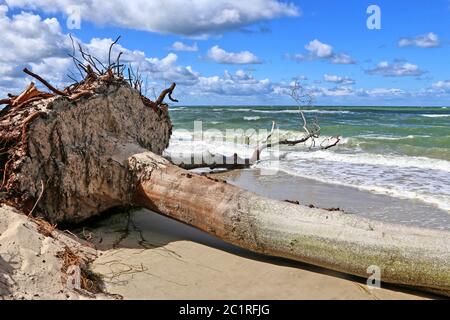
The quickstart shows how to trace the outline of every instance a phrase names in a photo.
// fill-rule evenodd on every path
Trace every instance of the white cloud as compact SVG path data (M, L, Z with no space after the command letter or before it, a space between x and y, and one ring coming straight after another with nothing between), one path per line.
M41 59L56 56L62 56L70 47L68 39L62 39L60 26L58 22L55 18L42 20L40 16L24 12L8 17L8 7L0 5L0 28L1 32L0 41L0 62L9 62L22 63L34 59Z
M405 91L397 88L376 88L372 89L366 90L363 92L368 95L373 97L384 96L392 97L397 96L401 96L407 94Z
M417 65L407 62L397 61L393 63L390 63L386 61L381 61L383 62L378 63L375 67L366 71L367 74L374 75L379 75L387 77L397 77L416 76L420 76L426 73L426 71L420 69Z
M422 48L434 48L439 46L440 42L439 38L435 33L431 32L430 33L422 35L417 36L414 38L404 38L400 39L399 44L398 42L399 47L403 47L414 46Z
M327 82L335 83L338 84L351 85L355 83L356 82L352 79L348 77L341 77L341 76L325 74L324 76L324 80Z
M340 97L351 96L355 94L355 92L353 88L346 86L339 86L341 87L327 88L321 88L316 91L315 91L314 95L319 95L331 97Z
M183 1L179 0L126 0L111 0L107 1L99 0L6 0L7 4L12 7L42 10L47 13L60 13L67 14L70 7L75 6L80 9L82 20L96 23L102 25L109 25L154 32L176 34L187 36L202 36L220 33L227 30L240 28L253 23L283 17L293 17L298 16L302 13L296 5L277 0L255 0L251 1L233 0L216 0L212 1L198 0Z
M22 12L8 17L9 10L6 6L0 4L0 28L1 32L0 41L0 93L3 97L7 92L16 92L23 89L27 83L25 75L21 70L25 67L31 68L34 71L38 70L45 77L50 80L54 80L56 85L60 84L65 75L64 70L69 64L71 60L67 56L67 52L71 51L70 39L61 33L61 27L56 19L43 19L38 15ZM51 72L46 73L51 69Z
M336 53L331 45L323 43L319 40L315 39L305 46L305 49L309 52L306 54L288 54L286 58L297 61L314 60L325 60L331 63L336 64L355 64L356 62L352 57L347 54L341 53Z
M172 44L171 49L177 51L195 52L198 51L198 47L197 43L191 44L193 45L188 45L182 42L178 41L177 41Z
M6 16L8 12L6 6L0 6L0 23L2 34L0 41L0 95L5 96L7 92L18 93L25 88L29 80L22 71L23 67L28 67L59 88L68 84L69 80L66 76L70 69L74 69L71 59L66 54L73 51L69 36L61 32L61 27L55 19L43 19L39 16L27 13L22 13L10 18ZM272 93L273 87L268 79L259 80L241 69L232 74L227 72L221 77L217 76L203 76L190 66L182 66L178 64L178 56L172 52L161 58L148 57L143 51L127 49L119 43L114 46L111 57L115 60L119 52L123 52L121 62L128 65L132 65L135 70L139 69L144 79L148 77L149 85L158 88L164 85L164 82L174 81L180 84L176 93L181 99L183 92L193 92L199 96L205 95L216 96L258 96ZM81 43L85 50L100 60L104 64L108 64L108 52L113 39L92 38L88 43ZM246 54L232 54L230 58L245 62L254 61L254 57Z
M209 94L231 96L248 96L269 94L273 92L273 86L269 79L258 80L251 75L239 69L235 74L230 74L226 70L223 77L216 76L206 77L199 77L199 81L197 85L191 89L194 91L192 93L196 95L202 95Z
M321 58L330 58L333 54L333 50L332 46L329 45L321 42L316 39L312 41L307 45L305 47L314 57Z
M199 74L193 70L191 66L187 66L185 67L177 65L178 56L173 53L169 53L166 57L162 58L147 57L144 52L137 50L130 50L118 44L113 47L112 56L114 59L118 56L119 52L123 52L121 58L121 62L131 65L135 70L139 69L140 73L144 75L145 78L148 74L149 80L161 81L175 81L181 84L186 84L196 82ZM90 42L84 45L89 52L107 65L110 44L114 41L111 39L105 39L93 38Z
M432 84L432 86L428 88L424 91L426 93L435 95L440 94L449 94L450 92L450 80L446 80L442 81L438 81Z
M443 89L447 90L450 89L450 80L447 80L443 81L439 81L435 83L433 83L432 87L436 89Z
M72 60L67 54L72 52L72 45L69 36L62 33L60 25L56 19L43 19L38 15L27 13L21 13L8 17L8 8L0 5L0 28L2 32L0 39L0 96L4 96L9 92L17 93L23 90L30 79L21 71L26 66L58 87L62 87L71 82L67 76L74 68ZM144 78L148 76L149 80L160 84L164 81L175 81L181 84L191 85L197 82L200 75L189 66L179 66L177 62L178 56L172 52L162 58L147 57L144 52L136 50L130 50L118 44L114 48L112 54L114 60L120 52L123 52L121 62L132 65L136 71L138 67ZM94 38L88 43L82 43L83 47L107 66L108 60L108 51L113 39L104 39Z
M396 88L380 88L366 89L358 88L360 89L355 89L349 86L339 86L331 88L327 88L314 86L306 88L310 93L310 94L317 98L321 97L324 98L328 97L337 98L347 98L351 97L356 98L367 98L365 99L377 98L390 99L405 96L409 94L403 90Z
M218 46L214 46L208 50L207 57L213 61L222 64L257 64L261 63L257 56L249 51L243 51L235 53L233 52L228 52L224 50Z

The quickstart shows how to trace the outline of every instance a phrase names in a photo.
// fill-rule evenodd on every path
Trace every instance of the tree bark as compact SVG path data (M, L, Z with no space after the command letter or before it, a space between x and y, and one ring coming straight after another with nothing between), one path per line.
M262 254L287 258L362 277L368 278L368 267L375 266L380 268L382 282L411 286L437 293L450 295L450 237L447 232L433 231L378 222L342 212L332 212L264 198L217 180L193 174L171 164L166 160L152 153L148 152L129 157L129 170L136 173L138 183L133 201L135 205L144 207L197 228L233 244Z

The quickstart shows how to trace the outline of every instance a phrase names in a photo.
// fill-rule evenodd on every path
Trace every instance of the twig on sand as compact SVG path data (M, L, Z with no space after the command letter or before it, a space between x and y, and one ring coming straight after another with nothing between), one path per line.
M43 180L41 180L41 191L39 196L33 207L30 211L28 215L28 217L32 216L32 215L34 211L37 206L37 205L41 199L43 195L45 187L44 184Z

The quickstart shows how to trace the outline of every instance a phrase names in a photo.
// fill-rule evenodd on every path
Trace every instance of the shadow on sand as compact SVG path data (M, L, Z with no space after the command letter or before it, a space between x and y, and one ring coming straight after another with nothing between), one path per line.
M4 260L2 256L0 254L0 300L9 295L12 293L10 289L10 276L12 275L13 269L8 262Z
M86 238L94 244L98 250L103 251L114 249L154 249L163 247L170 243L178 241L190 241L217 249L245 258L286 267L296 268L348 280L359 283L365 287L367 279L346 274L303 263L282 258L266 256L246 250L225 242L206 233L184 224L145 209L133 209L125 211L116 209L103 215L103 218L96 218L91 220L81 228L72 230L82 238ZM410 288L386 284L383 284L383 288L395 291L412 294L426 298L439 299L438 296L421 292Z

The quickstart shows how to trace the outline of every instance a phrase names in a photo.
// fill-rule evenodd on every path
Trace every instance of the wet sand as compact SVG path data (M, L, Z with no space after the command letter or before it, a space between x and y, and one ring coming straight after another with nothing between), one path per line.
M408 199L401 199L360 190L355 188L324 183L287 174L279 171L274 175L262 175L259 169L249 169L247 170L238 170L215 174L216 177L226 180L230 183L264 196L282 200L298 201L304 205L312 205L322 208L339 208L348 213L353 213L373 219L387 222L443 230L450 230L450 213L425 203Z

